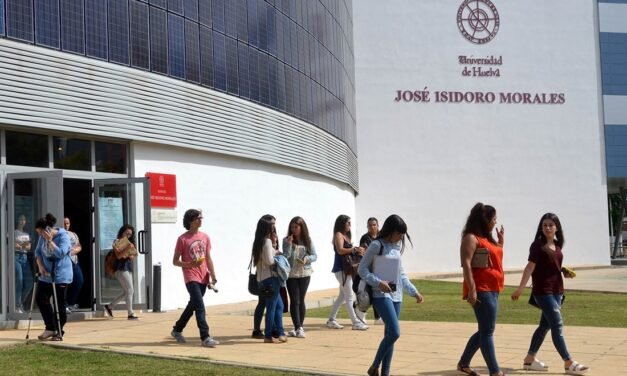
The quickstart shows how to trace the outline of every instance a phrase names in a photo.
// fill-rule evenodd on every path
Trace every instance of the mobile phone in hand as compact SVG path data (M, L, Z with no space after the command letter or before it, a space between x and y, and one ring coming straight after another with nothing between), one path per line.
M396 283L388 283L389 288L390 286L391 291L395 292L397 291L397 287Z

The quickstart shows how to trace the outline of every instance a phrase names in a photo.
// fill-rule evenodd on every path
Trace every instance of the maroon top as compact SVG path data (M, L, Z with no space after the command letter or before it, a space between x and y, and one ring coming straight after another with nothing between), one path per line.
M550 254L542 249L542 243L537 239L530 247L528 261L536 263L535 269L532 274L532 294L536 295L563 294L564 290L561 268L563 257L560 247L556 246L556 250Z

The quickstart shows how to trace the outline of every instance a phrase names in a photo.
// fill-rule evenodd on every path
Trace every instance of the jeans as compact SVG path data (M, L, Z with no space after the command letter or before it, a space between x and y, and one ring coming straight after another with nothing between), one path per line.
M132 315L134 314L132 306L133 300L133 293L134 293L132 280L132 276L131 272L127 271L118 270L114 273L116 278L120 284L123 290L109 305L114 306L117 304L123 299L125 299L128 315Z
M272 285L273 289L273 296L265 298L266 310L264 337L268 339L272 337L273 328L277 331L280 336L286 335L282 324L283 304L280 295L280 285L278 277L270 277L260 282L260 286Z
M179 318L175 323L174 330L181 333L194 313L195 315L197 324L200 334L201 341L209 337L209 328L205 316L205 307L203 298L206 291L207 285L196 282L188 282L186 285L190 298L189 302Z
M377 368L382 364L381 371L381 375L385 376L390 374L390 369L394 348L394 344L400 336L400 331L399 320L401 308L401 302L393 302L390 298L382 297L380 298L373 298L373 307L376 309L384 323L384 336L377 351L373 362L372 367Z
M567 349L563 333L563 320L561 314L561 308L562 294L557 294L553 295L532 295L542 310L539 326L535 331L532 337L528 353L535 356L539 350L549 329L551 330L551 335L554 346L564 361L572 359Z
M254 330L260 330L264 312L266 304L265 299L263 296L259 295L258 298L258 302L254 312Z
M67 297L67 301L68 305L72 306L77 304L79 294L84 282L84 278L83 275L82 270L79 264L72 264L73 272L73 278L72 282L67 291L68 296Z
M300 278L289 278L287 281L287 285L290 301L290 312L294 328L297 329L303 326L306 311L305 300L306 293L310 282L310 277L304 277Z
M25 299L31 291L33 283L33 278L31 269L28 260L28 255L24 253L15 253L15 287L16 291L15 296L15 303L16 307L22 307Z
M53 297L53 293L52 284L47 282L39 281L37 287L36 300L45 325L45 329L51 331L58 331L57 321L51 303L51 297ZM55 284L58 307L58 311L61 329L62 331L67 319L64 298L67 284L59 284Z
M498 309L498 302L499 292L478 292L477 297L478 301L473 307L478 324L478 331L469 338L468 342L459 362L462 366L469 366L472 359L477 350L481 349L482 354L490 373L498 373L500 370L496 357L493 335L495 328Z
M353 301L352 278L349 276L346 277L345 282L344 280L343 271L339 271L335 272L335 276L338 281L340 285L340 290L337 298L333 304L329 320L335 320L338 313L340 307L342 303L346 304L347 311L352 323L355 324L359 322L354 310Z

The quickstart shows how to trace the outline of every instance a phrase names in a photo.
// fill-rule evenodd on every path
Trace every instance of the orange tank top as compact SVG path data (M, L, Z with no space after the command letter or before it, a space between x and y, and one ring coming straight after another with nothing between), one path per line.
M491 267L485 268L473 268L472 273L477 292L489 292L491 291L502 292L504 287L504 276L502 260L503 260L503 248L500 246L492 243L486 238L475 236L478 241L477 248L486 248L489 252L489 256L491 263ZM465 280L463 283L463 297L466 298L468 293L468 286Z

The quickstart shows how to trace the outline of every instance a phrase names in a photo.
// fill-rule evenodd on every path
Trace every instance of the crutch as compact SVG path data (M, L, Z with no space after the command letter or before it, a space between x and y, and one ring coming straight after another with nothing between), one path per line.
M64 340L63 339L63 333L61 327L60 319L60 315L58 307L58 302L56 289L55 276L55 269L56 263L53 262L52 272L51 274L53 294L53 304L54 302L53 309L54 309L57 322L57 326L58 330L57 336L53 337L53 340L60 341Z
M32 313L34 305L37 288L39 274L37 272L34 279L34 283L30 308L28 322L28 327L26 337L27 344L28 343L31 324L32 318Z

